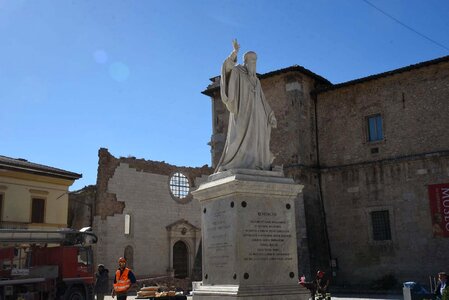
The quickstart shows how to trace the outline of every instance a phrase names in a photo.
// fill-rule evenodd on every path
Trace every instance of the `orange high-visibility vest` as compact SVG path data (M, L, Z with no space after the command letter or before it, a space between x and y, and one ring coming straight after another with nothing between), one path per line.
M116 293L123 293L127 291L130 287L131 285L131 281L128 276L128 274L130 270L127 268L125 268L120 276L120 270L117 270L116 273L116 283L113 284L114 289Z

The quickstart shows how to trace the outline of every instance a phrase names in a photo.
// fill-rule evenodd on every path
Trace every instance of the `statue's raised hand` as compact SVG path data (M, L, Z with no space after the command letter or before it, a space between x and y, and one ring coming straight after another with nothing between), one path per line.
M238 53L237 52L239 51L240 47L240 46L237 41L237 39L234 39L233 42L233 46L234 52Z

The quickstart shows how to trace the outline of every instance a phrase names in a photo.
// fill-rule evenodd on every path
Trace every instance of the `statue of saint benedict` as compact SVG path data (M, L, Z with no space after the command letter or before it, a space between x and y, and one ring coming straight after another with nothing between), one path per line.
M236 65L238 52L241 46L234 39L232 52L222 65L221 80L221 98L230 113L227 137L222 156L217 166L216 172L234 169L246 169L271 170L271 164L274 158L269 146L270 142L271 128L276 128L277 122L273 112L266 100L259 80L256 74L256 66L257 56L255 52L251 51L244 54L244 65Z

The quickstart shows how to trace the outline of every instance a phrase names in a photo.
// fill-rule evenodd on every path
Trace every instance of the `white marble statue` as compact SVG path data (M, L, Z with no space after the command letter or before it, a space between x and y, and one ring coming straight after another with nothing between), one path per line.
M238 53L240 46L234 39L232 53L223 63L221 75L221 98L230 113L227 137L222 156L218 164L216 171L217 172L233 169L246 169L271 170L271 164L274 158L269 146L270 142L271 128L276 128L277 122L273 112L266 100L262 90L260 82L256 75L256 64L257 56L255 52L250 51L244 54L244 65L236 65Z

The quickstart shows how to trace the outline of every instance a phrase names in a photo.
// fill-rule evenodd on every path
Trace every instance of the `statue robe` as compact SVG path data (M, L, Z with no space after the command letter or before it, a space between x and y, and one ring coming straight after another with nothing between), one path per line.
M222 67L221 82L221 96L223 101L230 113L227 137L222 156L217 166L216 172L232 169L249 169L270 170L274 157L269 149L271 130L269 122L270 115L273 113L264 96L259 79L255 75L251 78L245 66L239 65L235 66L236 56L233 52L225 61Z

